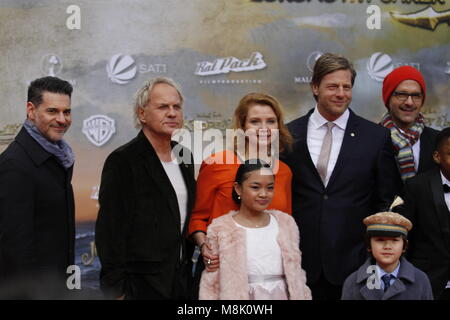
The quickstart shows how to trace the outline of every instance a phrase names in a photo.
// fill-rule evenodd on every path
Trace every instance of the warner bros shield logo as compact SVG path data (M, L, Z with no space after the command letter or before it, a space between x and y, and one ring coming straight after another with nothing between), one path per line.
M110 140L111 136L115 133L115 120L108 117L104 115L95 115L88 118L83 121L83 126L82 131L90 142L96 146L99 147L103 145Z

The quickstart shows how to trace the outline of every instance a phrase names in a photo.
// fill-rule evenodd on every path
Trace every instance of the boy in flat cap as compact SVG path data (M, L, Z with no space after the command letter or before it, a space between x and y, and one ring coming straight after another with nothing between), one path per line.
M382 119L380 124L390 130L395 153L398 166L403 182L419 173L425 172L436 167L432 158L434 147L434 141L439 131L429 127L425 126L424 117L421 112L426 96L426 85L423 76L419 70L410 66L402 66L395 69L384 78L382 92L384 103L388 111Z
M405 205L396 210L412 221L415 225L414 229L410 234L410 245L407 256L409 261L428 275L432 286L434 296L436 300L450 300L450 127L442 130L436 140L435 150L433 155L435 162L440 166L435 169L408 180L406 184L404 193Z
M392 212L380 212L364 219L363 222L367 227L366 238L366 244L368 251L373 255L366 260L365 264L349 276L344 283L342 296L342 300L433 300L431 286L428 278L426 274L413 266L401 255L406 252L407 243L407 235L412 226L411 222L407 219L399 214Z

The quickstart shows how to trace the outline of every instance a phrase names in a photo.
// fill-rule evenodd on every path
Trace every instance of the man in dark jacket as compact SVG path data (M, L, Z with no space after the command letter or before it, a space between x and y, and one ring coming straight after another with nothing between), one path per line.
M408 250L408 260L427 274L431 282L435 299L444 300L450 300L450 127L442 130L437 137L435 149L433 156L435 161L439 166L436 168L406 181L404 195L405 205L397 210L411 220L414 226L410 234L410 246Z
M302 263L307 275L308 285L312 291L313 299L338 300L341 296L342 285L347 276L358 268L364 262L366 254L361 240L364 233L361 220L372 213L386 209L399 191L401 183L395 162L391 140L388 130L358 116L349 108L352 98L352 89L356 73L351 64L346 58L328 53L320 57L315 64L311 87L317 106L306 115L289 123L288 127L295 140L293 151L285 160L293 172L292 199L293 216L299 226L301 238Z
M74 241L75 237L74 200L71 182L74 159L73 153L69 145L62 139L71 124L71 100L72 86L67 82L55 77L45 77L32 81L28 89L27 118L20 132L0 157L0 297L5 298L65 298L67 267L74 264Z
M147 82L136 94L135 113L136 125L143 128L134 139L111 153L106 160L103 169L99 197L100 209L96 226L96 245L102 268L100 278L102 291L108 296L117 299L188 299L190 261L193 251L193 244L187 241L186 232L194 197L195 186L193 162L188 150L184 148L174 156L174 144L171 140L173 133L183 126L183 98L178 87L170 78L157 78Z
M417 174L436 168L433 158L434 145L436 137L439 131L426 126L424 117L420 112L424 104L426 93L426 85L423 77L419 70L409 66L403 66L395 69L385 77L383 84L383 99L388 111L381 121L382 125L390 130L398 167L403 181L413 177Z

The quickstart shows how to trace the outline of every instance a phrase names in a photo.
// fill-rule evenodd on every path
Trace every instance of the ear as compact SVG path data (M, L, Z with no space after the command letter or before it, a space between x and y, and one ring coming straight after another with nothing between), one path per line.
M31 102L27 102L26 107L27 118L30 120L34 122L35 120L35 110L37 109L35 105Z
M406 253L408 246L409 241L408 240L404 240L404 244L402 253Z
M311 84L311 88L314 95L318 96L319 94L319 86L315 84Z
M145 109L140 107L137 109L138 113L138 119L141 123L145 123L146 122L145 117Z
M439 165L441 163L440 159L440 155L438 151L434 151L433 154L433 159L435 163Z
M234 182L233 186L236 193L240 196L242 191L241 188L241 186L236 182Z
M388 99L387 103L388 104L384 106L387 108L387 109L389 113L391 112L390 107L391 102L393 98L392 94Z

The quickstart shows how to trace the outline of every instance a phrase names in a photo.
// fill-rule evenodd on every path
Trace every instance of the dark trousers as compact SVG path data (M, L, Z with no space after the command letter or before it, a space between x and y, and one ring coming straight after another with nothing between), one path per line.
M200 254L198 257L197 264L196 262L195 269L193 278L192 291L192 300L198 300L199 294L199 288L201 277L203 270L205 270L205 266L203 260L203 256Z
M322 272L320 278L314 283L308 285L312 292L312 296L313 300L340 300L342 293L342 285L335 285L330 283L325 277Z
M444 290L437 300L444 300L449 301L450 299L450 288L446 288L448 289L444 289Z

